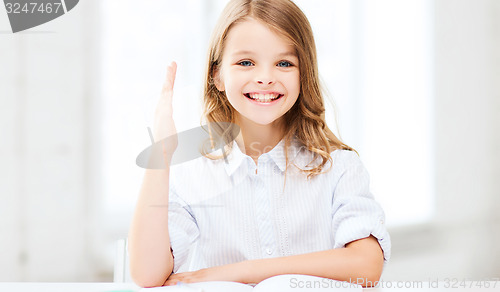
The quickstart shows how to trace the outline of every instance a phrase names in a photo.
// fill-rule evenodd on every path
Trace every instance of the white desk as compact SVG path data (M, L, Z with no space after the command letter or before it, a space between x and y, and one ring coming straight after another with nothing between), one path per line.
M46 283L26 282L22 283L0 282L0 292L136 292L141 288L132 283ZM452 288L453 287L445 288L444 283L439 283L440 288L429 287L429 283L423 281L422 286L411 288L404 288L398 287L398 282L386 282L384 287L363 289L363 291L370 292L380 292L411 291L423 291L434 292L451 291L455 292L466 291L470 292L475 291L479 292L500 291L500 282L490 282L491 285L487 288L474 286L474 282L465 288L464 287Z
M135 292L141 288L132 283L39 283L33 282L13 283L5 282L0 284L0 291L3 292Z

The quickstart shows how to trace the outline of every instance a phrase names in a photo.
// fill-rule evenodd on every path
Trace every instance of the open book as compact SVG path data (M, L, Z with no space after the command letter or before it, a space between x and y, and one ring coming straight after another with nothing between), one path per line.
M139 292L287 292L310 291L343 291L362 292L362 286L347 282L337 281L325 278L306 275L287 274L283 275L274 276L266 279L254 286L236 282L222 281L216 281L193 283L186 284L180 283L174 286L169 286L150 288L142 288Z

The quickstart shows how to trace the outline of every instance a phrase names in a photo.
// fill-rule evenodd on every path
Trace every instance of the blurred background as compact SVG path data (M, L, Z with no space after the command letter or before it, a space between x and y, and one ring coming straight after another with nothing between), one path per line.
M0 10L0 281L112 281L117 239L126 238L143 173L135 164L135 157L150 143L147 128L152 126L153 111L165 77L167 63L176 60L178 65L174 102L174 116L179 132L200 125L202 80L209 35L226 0L153 1L109 0L84 0L65 15L33 29L12 34L4 5ZM357 150L370 173L373 193L385 209L393 246L392 257L383 274L383 280L432 280L450 278L477 280L500 277L500 68L500 0L295 0L308 17L314 30L318 50L321 79L328 90L327 117L329 125L346 143Z

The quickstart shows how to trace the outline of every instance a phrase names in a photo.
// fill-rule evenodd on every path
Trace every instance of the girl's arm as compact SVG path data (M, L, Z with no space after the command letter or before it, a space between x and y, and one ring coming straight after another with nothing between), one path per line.
M168 186L169 170L151 170L147 169L145 173L138 201L135 210L131 225L128 241L128 247L130 259L130 272L133 279L136 284L142 287L162 286L172 271L173 267L173 258L170 248L170 241L168 229Z
M376 238L372 236L354 241L341 248L299 255L275 258L263 259L245 262L241 265L248 265L252 272L246 280L251 283L257 283L269 277L282 274L303 274L356 283L365 286L371 286L376 285L380 278L383 269L384 259L382 250Z
M165 285L173 285L180 281L187 283L205 281L233 281L245 283L258 283L263 280L270 277L283 274L301 274L315 276L356 283L365 286L374 286L381 276L384 260L382 249L375 237L371 236L347 244L345 248L341 248L292 256L252 260L189 272L171 275Z
M170 241L168 229L169 170L170 160L177 145L177 140L168 139L169 145L164 144L164 158L167 169L156 170L146 169L142 185L132 221L128 241L128 248L130 259L130 270L132 278L139 286L148 287L163 285L173 269L173 257L170 247ZM176 64L172 63L167 70L167 76L155 114L154 139L158 141L168 136L175 135L176 131L172 115L172 105L173 87L176 71Z

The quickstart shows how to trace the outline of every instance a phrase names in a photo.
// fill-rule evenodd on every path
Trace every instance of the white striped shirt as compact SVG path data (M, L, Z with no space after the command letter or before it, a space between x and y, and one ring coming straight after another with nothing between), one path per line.
M348 242L374 235L383 249L385 262L389 259L391 246L390 239L384 224L384 212L369 190L369 175L356 153L348 150L336 150L331 153L333 165L329 171L316 176L309 180L292 163L303 169L313 159L312 154L294 140L289 147L289 166L285 177L284 141L259 157L257 165L252 158L241 152L235 142L226 163L224 159L213 160L203 157L171 167L169 203L169 234L174 257L174 272L190 271L247 260L294 255L344 247Z

